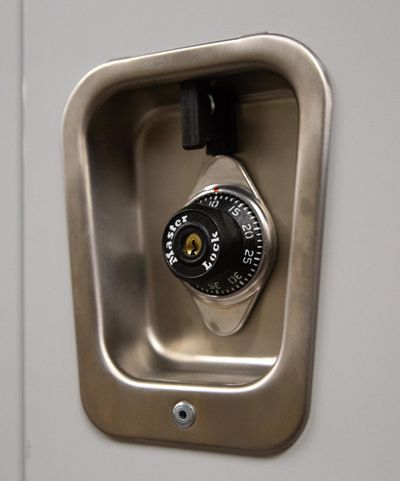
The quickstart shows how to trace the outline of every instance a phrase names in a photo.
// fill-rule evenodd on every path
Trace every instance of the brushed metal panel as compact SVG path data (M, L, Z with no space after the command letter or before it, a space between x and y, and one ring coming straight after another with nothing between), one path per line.
M82 401L89 416L100 429L115 436L253 453L270 453L291 445L301 430L308 412L318 279L326 154L331 103L329 85L318 61L304 46L290 39L274 35L261 35L113 62L95 69L80 83L72 95L65 114L64 139L71 260ZM246 329L234 336L221 340L205 330L184 288L163 267L159 245L162 227L171 213L183 204L205 160L203 151L185 152L179 148L178 82L192 76L217 75L237 86L240 101L241 149L239 153L263 197L269 205L277 228L280 249L276 266ZM193 403L197 412L195 425L183 432L172 422L171 409L182 397Z

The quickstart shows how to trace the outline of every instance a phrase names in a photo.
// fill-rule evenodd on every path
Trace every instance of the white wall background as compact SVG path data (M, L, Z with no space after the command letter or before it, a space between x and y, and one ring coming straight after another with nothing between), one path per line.
M3 0L0 4L0 182L0 481L21 480L23 475L22 430L23 413L22 396L22 336L21 243L22 226L21 205L22 154L21 143L21 6L19 1Z
M23 207L24 215L24 360L26 481L38 481L217 480L331 481L344 480L399 480L400 387L399 383L400 321L399 297L400 177L399 139L400 109L399 3L395 1L245 0L162 1L24 0L24 72L26 92L24 115ZM330 161L312 406L309 422L299 441L285 453L272 458L258 459L192 451L118 443L97 432L85 418L79 398L68 258L60 136L62 111L67 98L77 81L91 68L111 58L134 55L263 31L281 33L297 38L315 50L328 68L334 91L334 115ZM10 278L15 286L11 294L10 316L18 320L18 282L9 269L0 275L3 284ZM10 163L14 200L18 206L17 164ZM0 479L10 481L21 475L18 471ZM10 346L1 338L2 356ZM10 385L18 402L19 388ZM18 232L18 225L11 219L11 230ZM16 356L14 348L3 362ZM15 327L14 340L20 334Z

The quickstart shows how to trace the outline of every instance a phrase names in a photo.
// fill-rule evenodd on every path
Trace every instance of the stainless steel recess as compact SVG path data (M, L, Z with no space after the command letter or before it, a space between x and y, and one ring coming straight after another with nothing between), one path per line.
M287 447L296 440L306 421L309 407L318 285L326 164L331 106L330 88L320 62L305 46L287 37L264 34L122 60L113 61L96 68L83 78L70 96L64 118L64 145L69 236L81 398L88 416L100 430L119 438L252 454L271 454ZM258 203L267 206L276 230L278 248L274 265L257 291L258 298L248 316L239 316L239 325L230 318L226 336L208 328L198 304L183 282L173 277L164 262L160 246L163 230L170 216L187 203L190 196L215 183L230 187L227 179L203 180L212 160L204 150L183 151L181 144L179 85L184 80L206 78L235 93L238 100L237 115L239 146L237 158L254 185Z

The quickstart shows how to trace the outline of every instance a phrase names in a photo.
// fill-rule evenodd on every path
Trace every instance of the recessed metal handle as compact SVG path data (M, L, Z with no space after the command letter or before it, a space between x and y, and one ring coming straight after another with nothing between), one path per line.
M283 36L265 34L111 62L90 71L75 89L67 105L64 121L64 143L69 236L81 396L85 411L96 426L113 437L252 454L272 454L293 444L306 422L310 397L327 148L331 107L330 87L318 59L301 43ZM164 228L171 216L185 207L228 199L239 199L255 216L263 232L263 251L253 279L232 278L244 282L235 292L220 295L216 281L203 292L193 282L183 282L170 273L160 249ZM183 142L193 150L182 149L181 101L180 90L188 80L205 82L213 92L222 84L234 99L238 137L237 149L226 136L212 133L200 114L191 122L198 131ZM201 256L204 240L197 231L185 232L179 244L188 258ZM212 152L220 154L226 150L233 155L208 156ZM280 248L275 253L275 229Z

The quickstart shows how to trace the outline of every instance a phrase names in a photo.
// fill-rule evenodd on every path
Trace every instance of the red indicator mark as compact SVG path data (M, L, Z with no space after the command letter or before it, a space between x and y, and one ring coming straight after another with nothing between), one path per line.
M218 187L214 187L213 191L214 189L214 193L218 193L219 189Z

